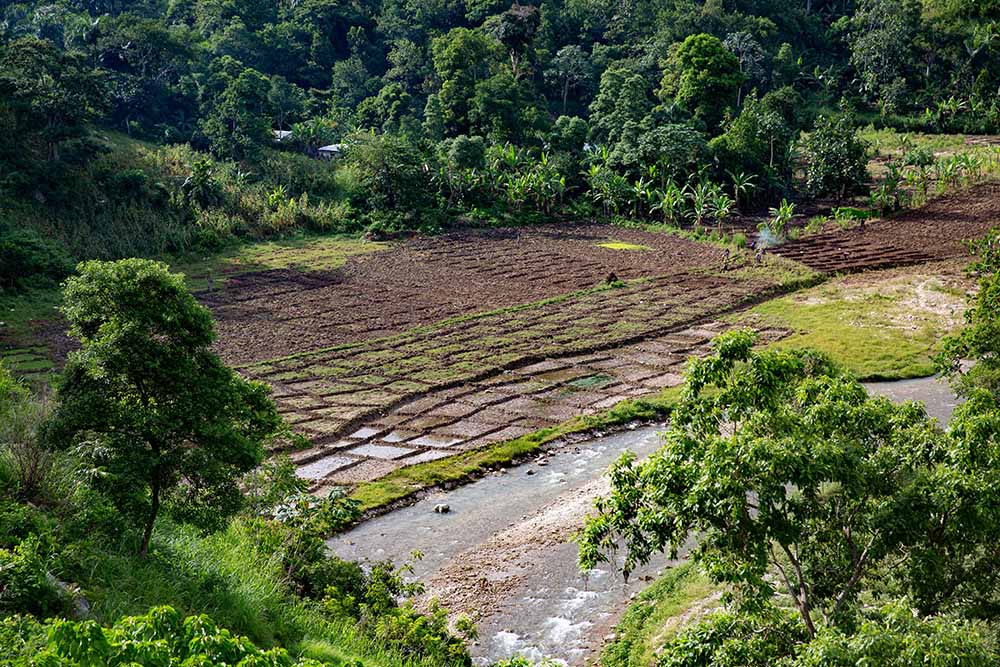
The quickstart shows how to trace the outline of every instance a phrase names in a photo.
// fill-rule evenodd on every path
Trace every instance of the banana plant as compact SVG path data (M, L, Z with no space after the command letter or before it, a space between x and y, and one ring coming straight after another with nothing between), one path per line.
M732 183L735 207L739 210L743 210L743 206L748 203L749 197L756 187L754 175L748 174L742 171L734 174L733 172L727 171Z
M651 183L641 176L638 180L633 183L631 191L632 209L632 217L639 217L642 204L648 202L651 197Z
M711 201L711 210L716 222L716 228L721 234L721 228L722 222L731 214L735 201L725 192L720 187L715 193Z
M711 214L711 204L714 193L714 186L706 180L702 180L691 188L688 195L691 205L695 227L700 228L705 218Z
M663 189L654 191L653 201L650 209L650 213L658 212L662 214L664 221L669 224L676 224L681 216L683 205L685 201L685 195L681 188L672 180L668 180L665 184Z
M768 232L777 239L784 238L787 228L794 216L795 205L783 198L778 207L769 209L769 219L759 225L759 230Z

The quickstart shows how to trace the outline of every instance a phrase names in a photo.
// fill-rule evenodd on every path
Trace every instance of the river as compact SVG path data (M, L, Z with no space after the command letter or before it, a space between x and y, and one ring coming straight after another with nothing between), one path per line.
M480 665L517 654L536 659L552 655L572 665L584 664L600 646L632 594L642 589L658 571L671 564L663 556L635 573L627 586L612 565L582 575L576 568L576 546L571 539L592 507L593 499L609 489L605 471L626 448L642 458L657 449L662 424L629 430L545 453L541 459L501 473L495 473L454 490L429 494L417 503L366 522L327 543L339 557L355 560L391 560L399 565L415 550L424 554L414 565L414 577L427 584L428 596L435 596L452 612L468 613L477 622L480 638L470 649ZM930 415L945 424L957 402L947 385L932 378L894 382L865 383L869 391L896 400L923 400ZM448 504L447 513L434 512L439 504Z

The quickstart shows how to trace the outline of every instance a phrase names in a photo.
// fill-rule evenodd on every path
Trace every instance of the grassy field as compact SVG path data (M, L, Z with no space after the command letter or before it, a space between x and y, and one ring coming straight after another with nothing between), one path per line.
M304 272L333 270L342 266L353 256L372 253L388 248L389 243L368 241L356 236L336 235L332 236L309 236L276 241L258 242L234 247L215 254L200 258L190 257L169 262L172 269L185 274L187 282L193 291L208 289L210 278L216 286L220 286L224 279L252 272L279 269L293 269Z
M876 129L871 126L862 129L860 133L861 138L869 142L876 154L886 156L898 156L905 147L920 147L927 148L938 154L954 154L970 148L966 142L966 135L960 134L945 134L901 133L891 129Z
M809 347L825 352L864 380L891 380L926 376L934 373L933 357L938 352L941 338L961 325L967 287L956 265L885 271L838 278L818 286L766 302L731 317L732 323L754 327L764 326L788 329L792 334L775 344L780 347Z

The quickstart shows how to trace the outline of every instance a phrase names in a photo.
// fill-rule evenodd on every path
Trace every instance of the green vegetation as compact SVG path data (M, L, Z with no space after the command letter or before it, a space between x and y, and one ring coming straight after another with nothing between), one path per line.
M81 349L70 354L58 391L59 406L47 428L53 448L79 450L78 464L93 471L95 487L112 500L121 515L145 527L138 554L145 557L161 504L175 517L208 528L219 528L240 506L242 499L237 478L262 463L264 441L275 434L281 422L265 384L247 381L222 364L209 347L216 340L211 312L196 302L179 275L169 273L165 265L146 260L133 259L110 263L94 261L83 263L64 288L64 314Z
M1000 303L1000 228L994 228L986 237L976 242L973 246L977 258L970 268L970 273L978 277L978 289L970 300L965 319L965 327L944 340L943 349L937 361L940 370L951 378L956 389L965 397L988 401L990 396L1000 395L1000 364L998 360L998 332L1000 325L998 310ZM971 368L963 369L963 360L974 359L979 361Z
M388 562L362 566L328 556L323 538L358 519L358 504L338 492L321 499L309 495L290 460L275 458L261 465L263 440L278 431L279 421L265 387L239 378L208 349L214 335L209 311L196 303L180 277L153 261L133 259L110 263L88 261L66 285L63 310L82 347L71 356L54 399L34 394L0 365L0 618L0 662L26 667L44 664L178 664L220 664L238 653L241 665L390 665L467 666L470 661L464 640L474 635L474 627L460 617L450 626L446 611L432 604L423 614L405 600L423 590Z
M713 595L719 589L700 573L691 562L687 562L668 570L635 598L615 628L615 639L603 649L600 658L601 667L641 667L655 663L656 655L667 637L680 629L680 618L710 611L719 602ZM708 601L707 608L699 608Z
M865 192L864 142L854 136L857 124L871 125L868 135L890 146L892 131L986 133L1000 129L995 7L931 0L918 9L896 0L868 0L855 4L785 2L704 8L694 0L671 4L642 0L616 13L588 2L543 6L471 1L416 12L407 0L382 0L352 7L330 0L284 5L146 0L124 4L60 2L12 5L0 24L0 116L6 129L0 148L0 259L0 290L19 289L64 278L76 259L211 253L243 242L311 232L390 236L409 230L435 231L449 224L498 224L622 214L684 226L719 225L734 212L831 193ZM804 173L794 157L805 154Z
M747 325L791 330L791 334L773 345L781 349L806 348L822 351L859 377L866 380L924 377L935 373L934 357L941 350L941 338L961 325L962 297L947 288L940 279L930 275L889 273L878 277L837 278L810 289L762 303L732 317L733 321Z
M124 618L110 628L102 628L92 622L75 623L62 620L52 621L46 642L37 641L44 633L43 628L31 621L6 621L3 628L8 640L23 642L25 649L16 664L25 666L33 664L87 665L99 663L110 666L145 664L234 664L246 667L253 665L272 667L306 667L322 664L310 661L293 661L284 649L260 650L244 637L230 635L228 630L218 628L208 616L182 618L170 606L152 609L146 616Z
M709 616L665 641L658 665L819 665L849 655L859 664L914 664L933 654L953 665L984 665L996 661L996 646L976 626L995 628L996 612L989 604L1000 580L992 555L1000 517L995 498L995 420L999 417L996 396L986 389L976 389L945 432L916 403L897 405L868 395L862 386L823 355L809 351L756 351L754 334L737 330L715 340L715 355L690 362L681 399L674 408L662 448L642 463L627 451L611 469L612 491L600 499L580 538L580 566L585 570L612 559L623 546L622 572L626 575L659 551L675 555L697 535L692 559L712 582L731 591L728 608Z
M366 568L327 557L321 538L369 510L524 456L565 433L671 412L676 420L664 451L642 467L626 460L616 468L614 493L583 535L583 561L599 562L618 536L631 546L628 565L701 534L697 561L741 600L666 642L659 666L927 662L966 665L995 663L997 568L997 313L1000 309L992 240L981 248L981 282L963 333L938 342L956 323L928 284L916 305L900 290L836 283L754 308L750 322L794 331L774 349L757 353L741 333L721 339L718 357L695 365L679 408L671 395L637 402L487 449L398 471L347 496L312 499L287 460L259 467L266 439L283 432L264 387L241 380L212 354L212 322L187 290L225 288L225 277L260 269L326 270L383 245L361 241L462 226L605 218L720 242L733 214L774 210L764 230L784 237L797 207L828 196L841 200L836 222L848 227L1000 174L1000 152L986 145L960 151L957 137L1000 132L1000 4L970 0L635 1L501 1L28 0L4 4L0 21L0 375L0 617L0 661L24 665L162 663L290 664L310 658L331 664L467 666L470 628L431 605L424 615L403 600L419 589L386 563ZM466 380L536 355L625 340L690 317L694 308L679 298L656 304L635 284L613 283L500 312L513 323L497 333L493 313L468 315L354 348L355 359L341 364L327 349L255 366L279 379L320 376L370 399L384 383L406 391ZM932 428L917 408L871 400L825 358L785 351L801 344L827 351L860 377L908 377L943 368L968 400L946 434ZM54 396L30 393L6 368L44 382L54 374L37 338L54 313L56 285L69 278L64 313L82 349L72 355ZM817 277L787 262L749 264L740 252L727 255L727 279L765 289L813 282ZM190 282L139 259L108 265L88 260L173 258ZM721 288L704 296L716 313L741 302ZM490 342L490 355L462 348L462 334ZM628 253L646 248L611 239L601 247ZM633 655L649 658L650 643L641 638ZM90 613L95 623L57 620Z

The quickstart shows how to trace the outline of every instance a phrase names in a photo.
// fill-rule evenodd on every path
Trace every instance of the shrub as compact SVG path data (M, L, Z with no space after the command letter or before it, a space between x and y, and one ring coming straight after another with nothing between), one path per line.
M63 611L66 606L64 597L49 575L39 539L33 534L11 549L0 549L0 614L28 613L40 616L46 616Z
M62 245L42 236L32 228L22 226L12 229L0 222L0 283L0 294L5 290L19 290L35 284L47 285L52 284L66 277L72 271L73 262Z
M813 132L804 140L803 149L806 166L806 189L812 196L835 195L839 201L850 195L862 192L868 179L867 164L869 157L869 145L858 136L852 115L845 115L819 117Z
M805 627L789 613L772 609L767 609L759 615L742 615L730 612L717 612L678 633L664 644L657 667L697 667L703 665L740 665L744 667L770 667L784 658L793 655L798 645L806 639Z
M413 144L404 138L391 135L376 135L368 133L356 133L348 139L344 168L353 174L358 187L352 194L352 204L371 213L399 213L413 217L396 218L411 228L420 222L421 213L436 205L435 190L432 183L430 170L426 168L421 154Z
M39 652L38 625L23 619L7 620L0 628L0 638L22 644L20 659L12 664L18 666L59 664L64 667L85 667L95 665L110 667L125 667L131 665L232 665L239 667L318 667L322 664L313 660L293 660L283 648L260 649L247 638L218 627L209 616L201 615L184 618L170 606L152 608L146 615L120 618L111 628L105 628L92 621L54 620L48 626L48 639ZM26 649L30 646L36 650L31 654Z
M485 165L485 155L486 147L483 138L478 136L471 137L464 135L460 135L445 142L448 168L455 171L466 169L482 169Z

